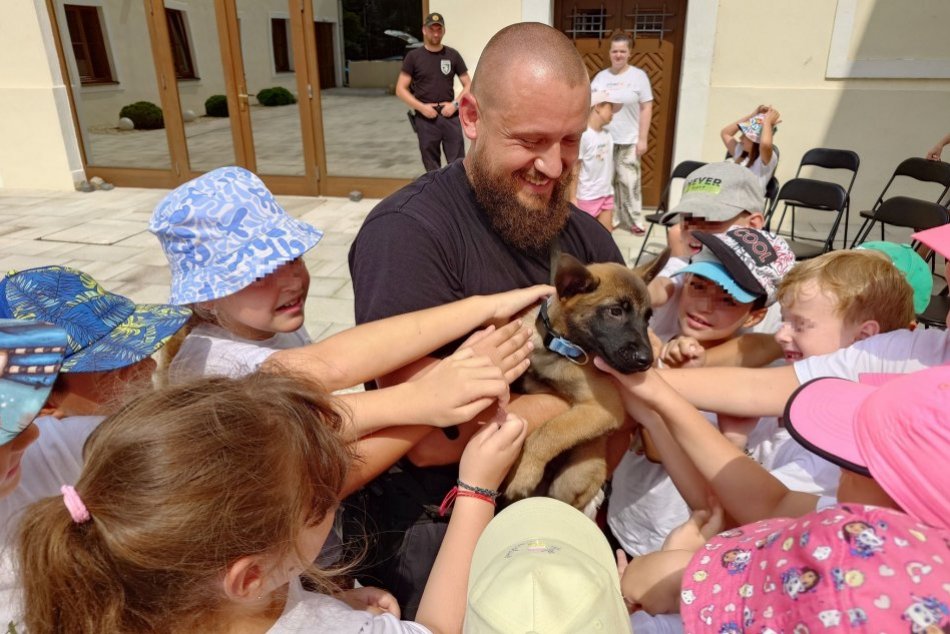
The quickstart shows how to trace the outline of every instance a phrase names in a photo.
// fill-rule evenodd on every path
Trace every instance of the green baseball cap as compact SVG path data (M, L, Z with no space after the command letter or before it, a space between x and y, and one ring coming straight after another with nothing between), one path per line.
M880 251L889 257L892 262L904 275L913 290L913 301L915 313L922 313L930 303L933 286L933 279L929 265L924 260L910 245L884 241L874 241L861 244L855 249L866 249Z

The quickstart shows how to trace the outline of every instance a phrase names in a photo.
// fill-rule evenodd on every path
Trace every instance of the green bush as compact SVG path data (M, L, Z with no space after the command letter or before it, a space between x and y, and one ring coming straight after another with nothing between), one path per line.
M228 117L229 113L228 111L227 96L218 94L209 97L204 103L206 115L212 117Z
M281 87L263 88L256 96L259 103L264 106L277 106L293 104L297 101L293 94L285 88Z
M143 101L139 101L126 106L122 108L119 114L119 118L126 117L133 121L136 129L159 129L164 127L163 114L161 108L151 102Z

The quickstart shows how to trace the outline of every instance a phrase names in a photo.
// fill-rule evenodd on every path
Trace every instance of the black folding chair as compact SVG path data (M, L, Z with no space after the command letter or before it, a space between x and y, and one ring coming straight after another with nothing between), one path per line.
M950 211L941 204L904 196L894 196L884 201L881 205L871 212L869 217L856 237L852 247L866 241L875 223L880 223L882 227L888 225L898 227L908 228L916 232L950 223ZM910 245L916 249L918 244L914 241Z
M929 160L924 158L912 157L901 162L895 170L876 201L870 210L860 212L860 216L864 219L852 246L866 240L870 227L876 220L876 213L885 202L893 198L901 198L905 200L919 201L925 203L931 199L936 203L944 199L950 189L950 163ZM893 196L889 191L898 177L906 177L921 182L937 183L941 188L938 196L925 200L903 196ZM881 239L884 240L884 226L893 222L881 223Z
M805 178L794 178L783 184L772 209L773 213L779 204L784 203L782 214L778 223L779 230L789 209L794 213L798 208L834 215L830 228L825 238L795 236L793 221L791 233L783 235L798 260L810 259L833 249L834 240L843 216L847 207L848 197L847 191L839 184L830 182Z
M847 198L844 214L844 227L842 247L846 247L848 243L848 221L850 213L850 195L860 164L860 159L857 153L850 150L846 150L826 148L812 148L803 155L794 178L802 178L803 168L821 168L820 174L812 174L807 177L814 180L834 182L824 176L824 170L833 171L841 170L851 174L844 186ZM791 207L791 235L794 236L795 232L796 209ZM783 220L786 211L787 207L783 211ZM781 221L778 228L781 229Z
M638 265L642 256L646 253L657 254L656 252L646 250L649 239L654 226L661 223L661 219L665 213L669 210L669 199L672 185L674 180L679 179L686 179L692 172L706 164L706 163L698 161L687 160L680 163L674 168L669 180L661 193L657 211L644 217L648 224L641 248L634 263L634 266Z
M950 296L948 296L948 288L946 286L939 294L931 296L931 301L923 312L917 314L918 323L922 325L926 328L933 328L946 329L946 320L947 316L950 311Z

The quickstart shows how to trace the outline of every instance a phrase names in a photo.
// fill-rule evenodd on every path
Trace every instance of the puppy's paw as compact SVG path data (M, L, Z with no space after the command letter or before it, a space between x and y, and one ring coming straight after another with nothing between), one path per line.
M544 475L544 464L536 465L526 460L522 459L516 466L505 490L505 495L509 501L514 501L526 498L534 495Z
M594 460L572 464L560 472L552 481L549 491L549 495L582 510L600 493L606 478L606 468L603 462Z

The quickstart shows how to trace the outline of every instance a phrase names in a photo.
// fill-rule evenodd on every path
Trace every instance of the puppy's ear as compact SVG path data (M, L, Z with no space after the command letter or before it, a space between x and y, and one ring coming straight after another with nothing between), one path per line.
M654 260L633 269L635 273L641 277L647 284L658 275L669 259L671 251L667 246Z
M583 264L575 258L567 254L560 254L555 281L558 298L565 299L580 294L592 292L599 284L599 280L593 276Z

